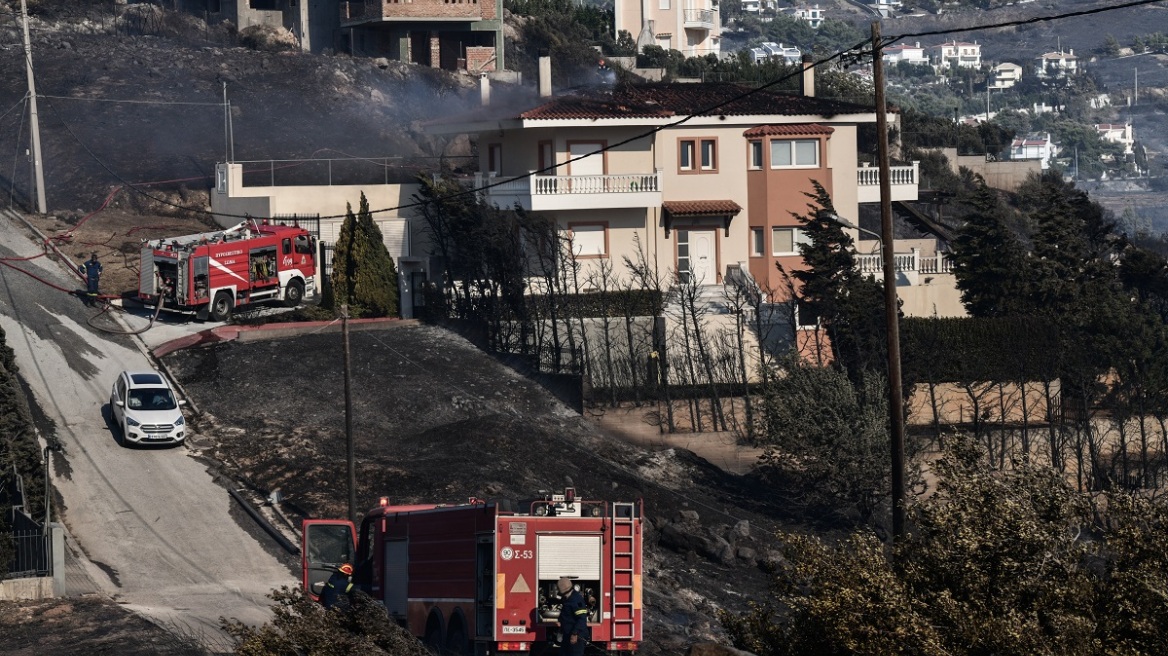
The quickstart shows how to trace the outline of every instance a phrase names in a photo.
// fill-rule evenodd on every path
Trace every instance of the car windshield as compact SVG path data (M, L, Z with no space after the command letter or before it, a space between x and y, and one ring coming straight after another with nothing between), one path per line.
M130 390L127 402L128 407L135 410L155 411L160 410L172 410L178 407L171 390L164 388L139 388Z

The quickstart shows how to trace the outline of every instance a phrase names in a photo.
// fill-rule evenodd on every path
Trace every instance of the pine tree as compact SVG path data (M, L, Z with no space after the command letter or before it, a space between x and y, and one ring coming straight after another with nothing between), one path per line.
M1024 313L1028 310L1023 298L1027 276L1027 260L1024 248L1018 237L1006 224L1004 207L995 191L981 182L970 202L975 210L960 230L953 246L954 256L954 272L963 302L971 315L977 317L998 317Z
M373 221L367 198L362 192L358 214L354 214L350 204L335 247L331 281L333 308L348 304L351 317L381 317L397 315L399 298L396 266L386 248L381 231Z

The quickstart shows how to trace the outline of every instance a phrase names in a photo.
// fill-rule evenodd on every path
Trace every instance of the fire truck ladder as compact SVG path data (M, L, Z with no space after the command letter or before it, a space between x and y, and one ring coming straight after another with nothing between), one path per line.
M617 640L632 640L635 636L636 623L635 616L636 596L639 592L635 586L635 551L636 539L635 524L636 504L616 502L613 505L611 542L613 571L612 608L612 639Z

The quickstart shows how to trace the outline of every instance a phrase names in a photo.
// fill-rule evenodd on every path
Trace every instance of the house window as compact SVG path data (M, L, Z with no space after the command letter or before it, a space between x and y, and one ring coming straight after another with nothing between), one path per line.
M755 257L759 257L763 256L764 250L764 232L762 228L751 228L751 256Z
M681 140L679 150L679 168L683 171L692 171L694 168L695 152L695 141L691 140Z
M670 0L659 0L659 10L670 10Z
M819 326L819 315L815 307L804 301L797 301L795 305L795 317L797 329L811 329Z
M763 143L760 141L749 141L750 149L750 156L749 169L761 169L763 166Z
M502 144L490 144L488 147L488 172L497 175L501 175L502 171Z
M771 145L771 168L810 168L819 166L819 140L772 140Z
M606 226L602 224L578 224L570 226L573 253L578 257L603 257L607 255L607 233Z
M703 139L701 142L701 170L712 171L717 169L716 156L716 141L712 139Z
M546 170L555 164L553 145L552 141L541 141L539 144L539 157L538 166L543 175L555 175L558 173L554 170Z
M810 240L804 231L798 228L786 227L777 227L772 229L772 255L777 256L788 256L800 254L798 247L799 244L810 243Z

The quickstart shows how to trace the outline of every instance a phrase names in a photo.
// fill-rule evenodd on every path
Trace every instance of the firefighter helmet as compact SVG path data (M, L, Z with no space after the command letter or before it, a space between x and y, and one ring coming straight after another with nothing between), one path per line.
M352 565L348 563L344 563L338 567L338 571L346 575L347 576L351 576L353 573L353 569Z
M574 585L570 578L566 577L561 577L557 584L557 589L561 595L567 594L569 591L573 589Z

